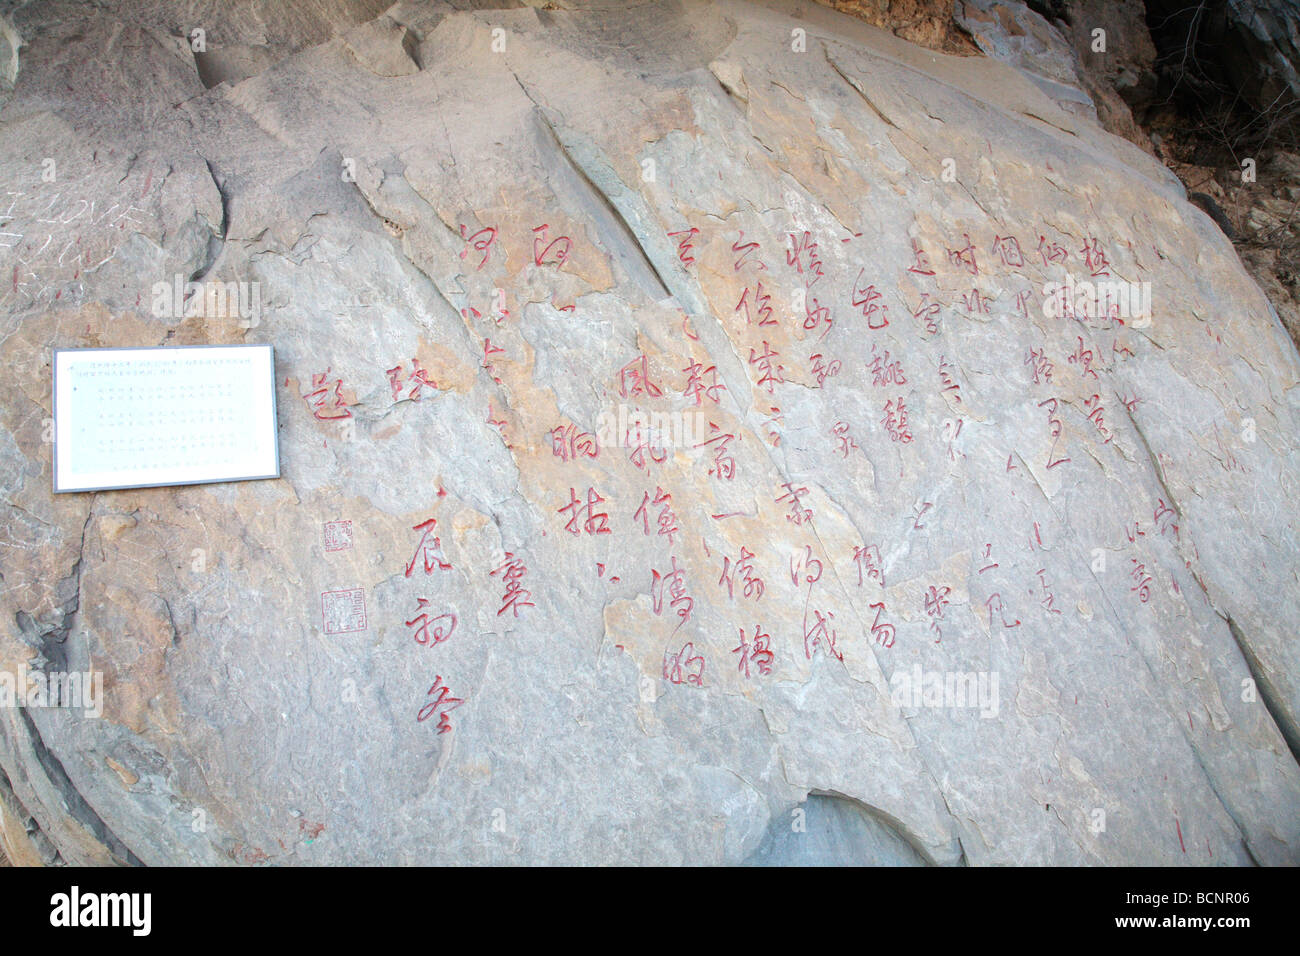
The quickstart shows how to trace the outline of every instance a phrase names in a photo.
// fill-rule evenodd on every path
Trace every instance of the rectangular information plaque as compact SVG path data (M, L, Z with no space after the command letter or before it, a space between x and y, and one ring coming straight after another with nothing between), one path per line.
M278 478L279 471L273 349L270 345L186 346L151 348L61 349L54 350L54 493Z

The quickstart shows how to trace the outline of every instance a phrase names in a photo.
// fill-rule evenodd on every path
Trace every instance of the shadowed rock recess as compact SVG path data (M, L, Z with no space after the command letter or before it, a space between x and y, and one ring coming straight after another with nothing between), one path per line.
M1014 61L930 51L825 6L770 2L595 3L136 2L1 4L0 237L0 670L102 672L102 717L69 708L0 706L0 826L14 863L228 864L501 863L1283 864L1300 860L1300 591L1296 561L1300 486L1300 358L1224 235L1155 158L1101 129L1067 68L1034 76L1038 46L1008 45ZM280 479L79 494L52 494L52 348L269 343L275 347ZM200 282L183 305L158 291Z

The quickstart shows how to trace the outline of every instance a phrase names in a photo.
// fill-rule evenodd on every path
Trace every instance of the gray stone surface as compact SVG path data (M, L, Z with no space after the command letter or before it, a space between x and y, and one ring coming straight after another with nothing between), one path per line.
M879 821L859 804L832 795L814 794L788 814L773 820L764 842L744 863L753 866L921 866L926 861L901 838L897 821Z
M103 672L103 712L0 707L0 824L12 860L168 863L715 863L859 860L945 864L1235 864L1296 862L1300 838L1297 528L1297 353L1223 235L1154 159L1061 107L1018 69L992 59L937 55L830 10L779 3L555 4L310 4L54 3L5 10L22 41L21 71L0 116L6 199L0 214L0 514L0 671L53 667ZM270 342L276 351L282 478L270 481L53 496L49 437L51 348ZM1048 314L1045 286L1098 273L1150 287L1151 315ZM150 291L178 274L204 283L257 282L257 315L204 308L157 316ZM228 78L206 85L186 37L198 26ZM638 408L662 416L644 450L627 424ZM365 618L339 612L332 593L361 590ZM807 820L826 826L788 829L810 793Z
M963 0L955 6L957 22L970 33L976 44L987 55L1018 68L1064 111L1097 122L1097 111L1090 96L1084 90L1074 54L1065 37L1039 14L1020 3L1008 3L1001 0Z

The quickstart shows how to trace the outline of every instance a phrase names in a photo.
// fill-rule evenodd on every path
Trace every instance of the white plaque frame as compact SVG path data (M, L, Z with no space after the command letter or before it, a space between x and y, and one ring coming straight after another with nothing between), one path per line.
M280 474L274 357L272 345L202 345L127 348L54 349L53 358L54 453L53 470L54 494L278 478ZM182 456L193 449L205 459L185 461ZM157 396L145 396L135 387L159 389ZM228 409L221 408L222 398L234 398ZM126 416L138 414L145 420L126 422Z

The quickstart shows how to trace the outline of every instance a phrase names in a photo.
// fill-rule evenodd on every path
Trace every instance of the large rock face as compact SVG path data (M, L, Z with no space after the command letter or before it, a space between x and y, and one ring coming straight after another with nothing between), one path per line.
M102 717L68 709L0 707L0 822L13 860L164 863L571 862L1286 863L1300 856L1298 525L1300 364L1291 342L1224 237L1155 160L1056 103L1021 71L990 59L934 54L824 7L732 2L474 9L342 1L301 10L281 4L37 4L10 14L19 66L1 118L3 330L0 670L102 671ZM51 348L244 342L275 345L282 479L54 497L51 490ZM1082 283L1124 281L1149 291L1150 315L1091 301ZM255 283L257 308L219 307L215 283ZM178 276L207 284L184 308L154 291Z

